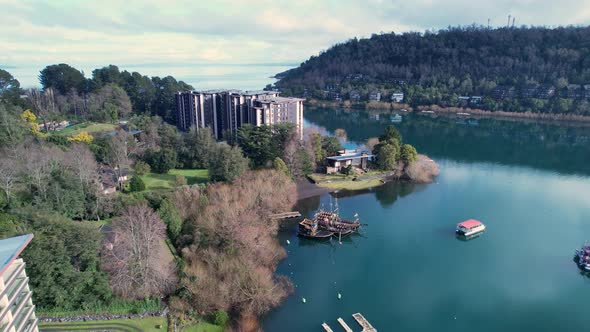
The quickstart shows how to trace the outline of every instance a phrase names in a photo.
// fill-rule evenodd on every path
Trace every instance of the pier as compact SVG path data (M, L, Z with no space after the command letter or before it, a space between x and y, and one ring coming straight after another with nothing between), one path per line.
M347 332L353 332L353 331L346 323L342 318L338 318L338 320L337 320L344 329Z
M377 331L368 321L363 315L359 313L356 313L352 315L353 317L363 329L362 332L377 332Z
M298 211L293 211L291 212L287 212L274 214L270 215L270 218L273 219L285 219L296 218L301 217L301 213Z
M352 315L353 317L362 328L362 332L377 332L377 329L372 326L364 316L360 313L356 313ZM338 322L346 332L354 332L341 317L337 319ZM333 330L329 327L327 323L323 322L322 326L326 332L333 332Z

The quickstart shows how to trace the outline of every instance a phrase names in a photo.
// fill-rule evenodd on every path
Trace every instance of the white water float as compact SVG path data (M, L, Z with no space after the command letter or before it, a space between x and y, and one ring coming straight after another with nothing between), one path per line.
M306 303L306 298L303 297L302 299L302 303Z
M342 296L341 293L338 293L338 299L341 299Z

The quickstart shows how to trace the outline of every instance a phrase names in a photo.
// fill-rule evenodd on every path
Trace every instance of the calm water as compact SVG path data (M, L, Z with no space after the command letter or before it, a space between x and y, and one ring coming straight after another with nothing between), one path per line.
M590 278L583 276L572 261L574 249L590 238L590 170L587 165L590 160L590 129L543 124L482 120L468 124L462 120L446 118L434 119L418 115L405 117L400 127L406 141L432 157L440 164L441 173L435 183L426 185L391 184L359 193L340 193L338 201L342 215L349 216L358 213L363 222L368 224L361 235L346 239L341 246L335 241L323 243L297 238L295 223L285 224L279 238L286 244L288 256L279 267L279 273L290 276L296 286L295 293L279 308L268 315L263 324L266 331L322 331L320 324L325 321L336 331L342 331L335 319L342 317L356 332L361 330L350 315L360 311L379 331L585 331L589 325ZM329 132L341 127L346 130L350 146L361 144L369 137L377 136L389 122L389 115L380 115L307 109L307 122ZM484 235L466 243L454 237L454 224L469 218L481 219L489 228ZM322 205L329 207L332 196L326 195L301 201L299 209L309 216ZM343 299L336 298L339 291Z

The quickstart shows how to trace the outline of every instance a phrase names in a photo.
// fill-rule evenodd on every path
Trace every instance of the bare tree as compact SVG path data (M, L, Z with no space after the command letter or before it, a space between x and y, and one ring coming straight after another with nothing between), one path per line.
M71 149L67 151L64 161L67 166L71 168L75 175L77 175L80 183L88 188L98 179L98 171L97 173L98 166L93 153L83 144L74 144Z
M20 152L16 153L23 158L23 168L25 175L26 182L32 192L36 192L39 198L46 200L47 198L47 188L48 180L52 170L57 166L57 161L62 160L63 152L57 148L50 148L46 146L33 145L29 147L20 146L16 149Z
M176 282L176 276L172 257L165 244L165 232L166 226L156 213L145 204L128 207L118 219L113 222L113 236L103 245L103 267L109 275L111 286L115 293L126 298L139 299L154 296L162 296L171 291Z
M48 88L42 92L37 89L28 89L27 93L29 100L38 114L41 118L44 124L45 131L49 133L48 121L50 116L55 113L56 109L53 89Z
M17 188L18 184L20 169L17 160L9 155L7 151L3 151L1 155L5 156L0 159L0 187L4 193L6 200L6 205L10 205L10 201L12 196L13 191Z
M118 130L113 137L112 135L109 145L109 152L107 156L107 160L108 165L112 167L115 173L116 179L119 186L123 185L119 180L121 177L123 168L128 167L130 163L129 156L128 135L122 130Z

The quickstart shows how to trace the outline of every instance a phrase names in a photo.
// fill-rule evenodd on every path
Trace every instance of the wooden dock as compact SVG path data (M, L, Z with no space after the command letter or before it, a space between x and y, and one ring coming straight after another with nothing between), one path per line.
M347 332L353 332L353 331L346 323L342 318L338 318L337 320L344 329Z
M322 325L322 326L325 330L327 332L333 332L333 330L327 325L328 324L324 322Z
M352 315L353 317L363 329L362 328L362 332L377 332L377 331L368 321L363 315L359 313L356 313Z
M301 213L298 211L293 211L291 212L287 212L274 214L270 215L270 218L273 219L285 219L296 218L301 217Z

